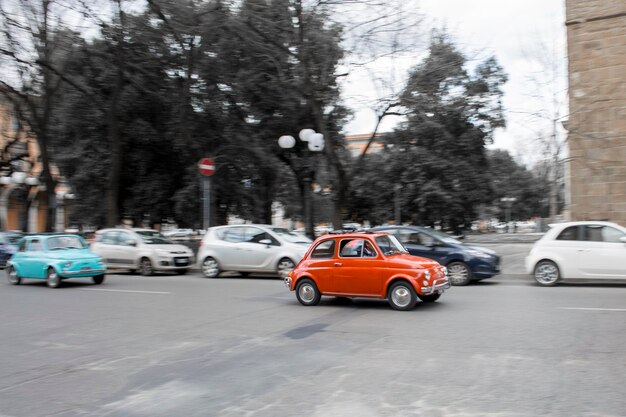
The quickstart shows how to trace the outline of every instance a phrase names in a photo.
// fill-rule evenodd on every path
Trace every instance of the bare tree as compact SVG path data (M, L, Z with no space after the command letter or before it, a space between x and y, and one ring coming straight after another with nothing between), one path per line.
M521 110L513 109L514 112L523 114L525 127L530 130L534 144L540 156L540 165L544 168L547 181L550 189L548 199L550 220L554 221L558 213L560 185L564 183L565 168L568 161L567 144L567 135L562 125L568 117L567 92L565 71L566 59L564 54L557 45L540 42L525 54L531 65L527 84L529 89L527 94L534 106L532 110Z
M414 54L419 44L422 17L417 13L415 8L401 1L354 0L350 1L321 0L313 3L296 2L296 11L309 7L316 12L328 15L328 20L342 27L341 44L345 52L344 57L334 72L335 81L360 70L370 73L372 82L378 87L378 97L370 102L376 116L376 122L367 144L356 162L351 165L339 157L338 150L343 144L341 138L332 136L325 115L329 110L320 106L321 102L307 83L310 62L303 56L299 57L303 68L304 91L308 92L307 97L315 117L318 131L323 134L328 144L325 148L327 157L334 172L333 200L334 206L333 227L337 229L342 228L347 195L351 179L360 167L367 152L376 139L381 122L388 116L399 115L399 95L404 86L402 82L397 82L394 71L383 75L375 69L382 60L394 60ZM304 34L307 28L297 14L299 31Z
M63 76L64 70L58 67L59 57L68 52L74 33L66 28L72 27L71 22L80 23L80 15L70 8L68 2L60 0L14 0L0 3L0 57L4 70L0 82L0 91L12 104L19 117L33 133L38 143L42 167L42 176L48 203L45 230L52 231L55 225L57 201L55 191L57 181L51 171L50 142L50 127L53 108L61 83L68 80Z

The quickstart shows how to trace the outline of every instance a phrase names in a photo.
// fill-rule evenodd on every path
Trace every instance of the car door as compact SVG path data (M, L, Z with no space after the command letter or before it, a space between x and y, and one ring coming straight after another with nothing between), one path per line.
M245 228L245 241L239 244L243 252L243 258L240 260L242 267L254 269L274 269L274 263L279 253L281 245L279 241L266 231L257 227L249 226ZM261 243L261 240L265 242L269 241L271 243Z
M358 296L374 296L379 295L382 291L381 273L376 259L380 256L375 248L369 240L358 238L349 238L340 240L338 251L338 257L334 263L333 276L334 285L337 293Z
M593 279L626 279L626 243L622 242L619 238L626 237L626 233L616 228L605 225L600 224L596 225L585 225L583 228L583 237L576 261L579 269L583 277Z
M544 256L550 259L554 259L558 264L564 278L579 278L584 277L584 273L580 269L579 257L586 249L587 243L581 240L582 228L577 225L567 227L560 232L554 240L545 242L542 250L546 252Z
M234 270L241 269L246 263L244 252L244 248L240 244L246 240L245 226L229 226L219 230L217 234L220 243L216 241L212 248L215 254L216 259L220 264L222 269L227 270L231 269Z
M97 233L95 242L92 245L92 250L100 256L108 267L119 267L119 260L117 255L116 238L117 240L118 231L105 231Z
M116 256L116 261L119 266L130 268L137 267L138 253L138 248L141 243L137 237L127 231L119 231L115 237L114 248ZM134 245L131 243L134 242Z
M333 275L334 268L337 261L336 256L336 239L329 239L319 242L311 252L308 258L304 261L306 265L306 270L310 272L316 283L321 293L333 293L338 291L334 284Z
M24 275L33 278L45 278L47 260L45 256L43 241L38 238L33 238L27 242L24 260L25 271Z

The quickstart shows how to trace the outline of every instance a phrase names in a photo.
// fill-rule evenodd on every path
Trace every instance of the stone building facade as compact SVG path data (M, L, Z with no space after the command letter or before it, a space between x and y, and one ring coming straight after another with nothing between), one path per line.
M569 76L569 94L570 114L567 128L569 132L571 220L610 220L626 226L626 2L610 0L566 0L566 22L568 46Z

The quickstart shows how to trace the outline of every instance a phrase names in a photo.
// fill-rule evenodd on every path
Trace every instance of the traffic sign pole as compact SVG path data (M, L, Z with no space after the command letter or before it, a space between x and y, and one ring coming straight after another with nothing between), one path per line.
M203 229L206 230L210 226L211 204L211 177L215 171L215 164L213 160L209 158L203 158L198 162L198 166L199 172L203 178L203 186L202 184L203 192Z
M203 176L203 199L204 203L203 212L203 229L206 230L210 226L211 204L211 176Z

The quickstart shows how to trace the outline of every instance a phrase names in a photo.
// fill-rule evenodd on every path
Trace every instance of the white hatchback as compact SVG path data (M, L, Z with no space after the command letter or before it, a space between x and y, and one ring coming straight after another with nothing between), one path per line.
M102 257L108 269L127 269L133 272L138 271L143 275L152 275L154 271L168 271L185 274L195 262L193 251L184 245L174 243L155 230L135 228L131 229L115 228L113 229L103 229L96 232L96 237L90 248L94 252Z
M538 284L545 286L554 286L559 280L568 278L598 280L626 279L626 228L614 223L597 221L582 221L580 222L570 222L551 225L551 229L535 244L526 258L526 269L528 273L533 275Z
M206 277L215 278L223 271L236 271L245 276L251 273L276 273L282 277L289 273L303 257L311 244L311 239L290 232L286 229L268 225L244 224L212 227L208 229L200 245L198 252L198 260L200 269Z

